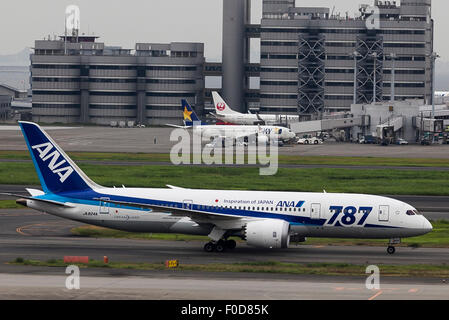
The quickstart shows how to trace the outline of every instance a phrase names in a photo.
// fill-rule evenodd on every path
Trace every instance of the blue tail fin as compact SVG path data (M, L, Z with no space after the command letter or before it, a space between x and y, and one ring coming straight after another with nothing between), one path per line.
M203 124L193 109L186 100L182 100L183 114L184 118L184 122L186 126L192 126L203 125Z
M91 190L94 187L99 187L88 178L64 152L37 124L28 122L19 122L21 128L41 183L43 190L47 193L59 193Z

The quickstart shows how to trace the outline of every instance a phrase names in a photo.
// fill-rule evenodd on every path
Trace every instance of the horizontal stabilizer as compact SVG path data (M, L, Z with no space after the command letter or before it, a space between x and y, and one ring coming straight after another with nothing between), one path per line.
M0 195L27 200L31 200L34 201L48 204L68 208L75 208L74 206L68 205L64 203L59 202L50 200L41 199L25 196L16 194L4 193L0 193Z
M40 190L32 189L26 188L28 189L26 189L29 194L33 197L36 197L45 195L45 193L44 192Z

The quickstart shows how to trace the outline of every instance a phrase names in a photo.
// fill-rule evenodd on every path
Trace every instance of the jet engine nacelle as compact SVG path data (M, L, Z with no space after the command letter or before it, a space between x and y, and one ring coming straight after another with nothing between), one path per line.
M269 219L264 220L249 222L246 226L245 235L247 243L250 246L262 248L270 248L275 249L284 248L288 248L290 239L289 233L290 231L290 227L289 223L283 220Z

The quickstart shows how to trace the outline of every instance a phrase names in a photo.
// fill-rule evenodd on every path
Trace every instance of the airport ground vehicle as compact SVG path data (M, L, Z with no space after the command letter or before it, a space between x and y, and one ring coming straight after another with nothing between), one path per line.
M29 122L19 122L22 130L43 190L27 189L29 196L9 194L5 195L19 198L17 203L35 210L42 211L63 218L103 227L132 232L163 233L177 233L199 235L206 235L212 240L203 247L208 252L235 248L236 242L228 239L233 235L246 240L248 245L268 249L287 248L291 238L304 240L308 237L390 239L387 253L395 253L395 245L400 238L424 235L432 230L431 223L413 207L401 201L381 196L332 193L280 192L194 189L171 186L164 188L110 188L101 186L92 181L37 124Z
M323 140L316 137L312 137L310 138L302 138L298 139L297 144L314 145L322 144L324 143Z
M405 140L401 138L400 138L396 140L396 144L399 145L407 145L409 144L408 141Z
M360 137L359 143L362 144L376 144L378 143L377 138L371 135L367 135L365 136L361 138Z

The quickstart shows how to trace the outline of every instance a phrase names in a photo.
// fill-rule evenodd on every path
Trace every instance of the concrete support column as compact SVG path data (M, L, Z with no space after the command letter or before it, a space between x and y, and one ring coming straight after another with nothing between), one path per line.
M136 118L137 124L147 124L146 107L146 64L144 59L140 58L138 59L137 74L136 102L137 112Z
M88 124L90 121L89 111L90 107L89 78L90 74L89 59L88 57L81 57L80 62L80 123Z
M244 103L245 77L245 60L247 53L247 42L245 32L245 25L249 16L249 8L247 5L248 0L225 0L223 3L223 89L223 97L230 107L240 112L246 113L246 107Z

